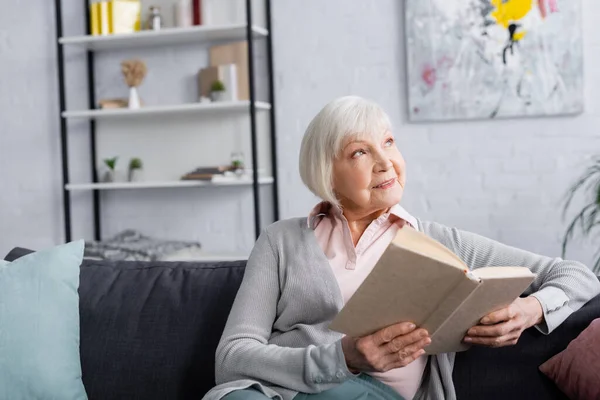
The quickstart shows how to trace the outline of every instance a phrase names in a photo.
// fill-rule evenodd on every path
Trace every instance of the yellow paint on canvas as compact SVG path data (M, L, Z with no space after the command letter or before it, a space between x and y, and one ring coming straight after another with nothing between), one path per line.
M522 31L520 32L516 32L513 37L514 42L515 41L519 41L522 40L525 36L527 32L526 31Z
M532 9L534 0L512 0L505 2L502 0L491 0L492 5L497 8L490 14L497 22L499 24L506 28L511 24L525 17Z

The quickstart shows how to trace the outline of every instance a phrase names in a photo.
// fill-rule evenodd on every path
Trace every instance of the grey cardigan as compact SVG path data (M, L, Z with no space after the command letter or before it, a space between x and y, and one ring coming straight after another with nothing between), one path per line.
M341 345L342 335L327 329L328 325L343 306L342 295L332 270L306 218L295 218L274 223L262 232L249 258L245 273L216 352L216 386L203 399L216 400L234 390L251 387L257 388L271 398L292 400L298 392L317 393L331 388L350 378L352 374L347 367ZM457 254L471 268L512 265L529 267L538 276L525 293L534 295L543 305L545 321L538 329L545 334L550 333L571 314L600 292L600 284L592 272L580 263L549 258L507 246L486 238L435 223L418 221L419 230L442 243ZM429 357L426 369L415 399L456 399L452 376L455 353L448 353Z

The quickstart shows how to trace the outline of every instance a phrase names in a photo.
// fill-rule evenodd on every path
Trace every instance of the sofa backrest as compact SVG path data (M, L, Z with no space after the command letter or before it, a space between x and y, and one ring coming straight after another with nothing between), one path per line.
M243 277L245 261L212 263L169 263L84 261L81 268L80 285L81 354L84 383L90 399L200 399L214 384L214 361L215 351L235 296ZM566 399L553 383L538 371L538 366L562 350L595 318L600 317L600 296L591 301L569 318L551 335L545 336L533 328L525 331L517 346L495 349L474 347L468 351L457 354L453 377L459 399ZM31 251L24 249L16 249L5 258L10 261Z
M554 383L539 371L538 367L553 356L566 348L570 342L574 339L595 319L600 317L600 296L597 296L568 318L554 331L549 335L543 335L536 328L531 328L523 332L517 345L498 349L479 347L473 347L468 351L457 354L453 376L458 399L471 399L502 400L506 399L517 400L522 399L567 400L568 398L556 387Z

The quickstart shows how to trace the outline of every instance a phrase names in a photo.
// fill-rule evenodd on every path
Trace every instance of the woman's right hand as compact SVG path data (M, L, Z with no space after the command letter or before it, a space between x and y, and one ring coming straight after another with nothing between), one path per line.
M342 339L342 346L347 365L350 370L369 372L385 372L396 368L405 367L425 353L423 348L430 344L431 340L428 333L425 329L416 329L415 325L408 322L403 322L385 328L370 335L359 338L354 338L346 336Z

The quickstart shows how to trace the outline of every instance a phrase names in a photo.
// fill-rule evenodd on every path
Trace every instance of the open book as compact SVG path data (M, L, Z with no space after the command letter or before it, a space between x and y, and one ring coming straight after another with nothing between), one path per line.
M400 229L371 272L330 325L330 329L354 337L361 337L375 332L387 326L400 322L414 322L418 327L427 329L433 342L425 348L427 354L464 351L471 346L462 341L468 329L478 324L481 317L508 305L521 295L536 277L529 269L522 267L483 267L470 271L464 262L449 249L426 235L406 226Z

